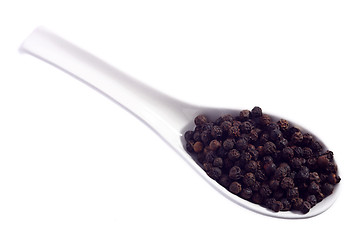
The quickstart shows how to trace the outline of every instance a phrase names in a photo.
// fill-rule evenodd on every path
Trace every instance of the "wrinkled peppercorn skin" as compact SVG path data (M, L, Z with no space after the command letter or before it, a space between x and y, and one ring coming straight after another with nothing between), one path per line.
M216 181L230 192L246 200L263 206L275 212L284 211L295 211L306 214L319 202L333 193L335 187L341 179L337 172L337 166L334 161L333 152L325 149L315 137L309 133L303 132L285 119L274 121L271 116L263 113L261 107L255 107L251 110L242 110L236 115L227 114L219 117L213 121L204 114L197 116L194 120L195 128L184 132L185 148L201 166L210 178Z

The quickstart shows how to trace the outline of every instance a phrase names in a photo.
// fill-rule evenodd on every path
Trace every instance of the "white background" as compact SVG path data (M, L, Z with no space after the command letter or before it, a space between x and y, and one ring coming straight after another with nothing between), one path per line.
M0 239L245 239L338 239L347 236L358 237L359 193L359 114L358 110L360 69L360 5L358 1L157 1L1 1L0 9ZM30 56L18 54L18 48L27 35L38 25L43 25L140 80L179 99L203 105L244 109L259 105L266 112L294 120L318 135L334 153L343 179L339 198L329 210L316 217L303 220L285 220L266 217L249 211L231 202L218 193L198 175L152 131L116 104L70 76Z

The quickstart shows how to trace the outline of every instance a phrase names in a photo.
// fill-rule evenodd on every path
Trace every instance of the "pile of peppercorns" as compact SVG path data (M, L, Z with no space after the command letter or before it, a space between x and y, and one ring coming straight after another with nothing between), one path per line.
M337 168L331 151L327 150L309 133L304 133L299 129L291 125L287 120L281 119L275 123L269 115L262 113L262 108L255 107L251 110L241 110L238 116L225 115L212 122L204 115L197 116L194 121L196 126L194 130L185 132L186 148L189 153L193 155L195 159L209 176L232 193L244 199L263 206L276 212L294 210L306 213L315 205L333 192L335 185L341 180L337 173Z

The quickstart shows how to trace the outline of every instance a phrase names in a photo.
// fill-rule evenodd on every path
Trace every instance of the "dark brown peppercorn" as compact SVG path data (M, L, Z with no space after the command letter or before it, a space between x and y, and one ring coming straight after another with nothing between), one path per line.
M275 142L282 138L282 134L280 130L278 129L273 129L275 130L271 130L269 133L270 137L271 140Z
M239 119L240 121L244 121L249 120L250 116L250 111L248 110L242 110L241 112L240 110Z
M208 129L207 131L203 131L200 136L201 140L204 144L208 144L211 140L212 137L210 132Z
M294 188L294 182L292 178L288 177L284 177L281 181L280 185L282 189L286 190L287 189Z
M320 188L319 183L318 185L315 181L311 181L313 182L310 182L308 189L308 192L311 194L316 194L320 192Z
M233 149L234 145L234 140L232 139L227 139L223 142L223 146L225 150L229 150Z
M281 199L281 202L283 206L281 210L280 208L280 211L287 211L291 210L291 206L292 208L290 201L289 202L286 198L282 198L284 199Z
M242 180L245 186L249 186L250 187L254 185L256 180L255 177L256 176L252 173L246 173Z
M194 143L193 148L194 152L198 153L202 151L203 150L203 146L202 142L195 142L195 145Z
M264 154L269 155L274 154L276 151L276 145L272 142L269 141L265 143L264 146L264 150L263 148Z
M289 126L290 125L288 121L284 119L280 119L278 122L279 127L282 132L283 130L283 132L288 130Z
M224 173L220 178L218 182L219 182L219 184L226 188L228 188L232 180L226 175Z
M302 198L298 197L296 197L291 200L292 206L292 208L295 210L302 210L303 205L303 201L304 202Z
M310 145L313 141L313 136L311 134L307 133L303 134L303 144L306 146L310 146Z
M266 127L267 126L272 122L270 121L272 121L270 116L266 114L263 114L260 119L260 124Z
M220 126L222 130L222 131L226 132L231 128L232 124L230 121L225 121L223 122L222 122Z
M324 155L320 156L317 160L317 163L320 168L325 169L329 163L329 160L326 155Z
M270 185L264 184L260 187L259 191L260 195L265 198L269 197L272 193L272 191L269 186Z
M298 157L290 159L289 163L291 167L291 168L299 170L304 163L306 162L305 159L301 158L296 158Z
M219 179L222 173L221 169L217 167L212 167L207 173L211 178L215 180Z
M223 134L223 132L220 126L214 126L211 130L211 134L213 138L221 138Z
M196 126L200 126L208 122L208 118L204 115L200 115L196 117L194 121L194 122Z
M258 165L256 161L250 160L249 162L245 164L245 169L247 172L251 172L255 173L257 169Z
M241 184L235 181L236 182L232 182L229 187L229 191L235 194L239 194L240 193L242 189Z
M242 197L244 199L248 200L252 197L252 193L253 193L251 189L252 188L244 188L240 193L240 197Z
M221 143L217 140L212 140L209 144L209 148L211 151L215 151L219 148L221 147Z
M280 185L280 181L273 179L271 181L270 179L269 185L270 189L274 191L277 190Z
M229 178L234 179L232 180L237 180L241 178L242 176L241 168L237 166L235 166L231 168L229 172Z
M184 135L185 140L188 141L192 140L194 132L195 131L186 131Z
M294 198L299 197L299 191L297 187L289 189L287 191L287 198L290 200Z
M253 125L248 121L244 121L246 122L242 122L241 126L240 124L240 129L242 133L248 133L253 129Z
M240 159L240 155L239 151L235 149L231 149L228 154L228 158L233 161L236 161L239 157Z
M223 159L219 157L216 157L213 162L213 166L216 167L222 168L223 166Z
M334 189L334 185L333 185L329 183L324 183L321 188L322 192L325 196L327 196L331 194L332 194L332 193Z
M254 192L251 198L251 200L252 202L257 204L261 204L263 200L263 198L258 192Z
M240 131L239 127L235 126L232 126L228 131L228 133L229 137L236 138L240 136Z
M309 212L312 206L308 201L303 201L302 205L300 211L301 209L301 212L305 214Z
M257 118L262 116L262 109L259 107L255 106L251 111L251 117L253 118Z
M309 169L305 166L302 166L300 170L297 173L295 177L299 182L303 182L309 179L310 175Z
M274 175L274 179L279 180L280 180L287 176L288 174L288 170L284 167L279 166L275 171Z
M278 201L274 201L271 205L270 207L272 211L273 210L275 212L279 212L282 208L283 210L283 206L282 202Z
M292 148L290 147L285 147L282 151L282 156L284 160L288 160L294 157L294 152Z
M330 173L328 177L328 182L334 185L334 184L338 183L338 179L339 180L335 173Z
M299 131L297 132L296 132L292 135L291 140L294 144L300 144L302 142L303 138L303 136L301 132Z
M306 159L310 158L313 154L312 149L307 147L303 148L303 157Z
M315 206L317 202L317 200L315 196L316 195L309 195L306 199L306 201L310 203L311 207Z
M276 165L272 162L268 162L270 163L265 163L263 167L264 170L266 175L268 176L272 176L275 173L276 169Z
M242 151L246 149L247 149L248 143L247 139L243 137L240 137L236 142L236 149L240 151Z

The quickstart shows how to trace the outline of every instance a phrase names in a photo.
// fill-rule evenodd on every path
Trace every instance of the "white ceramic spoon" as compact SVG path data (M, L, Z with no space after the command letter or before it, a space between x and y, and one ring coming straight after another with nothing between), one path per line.
M116 102L138 118L145 124L151 128L199 174L212 186L219 192L229 199L243 207L258 213L274 217L292 219L307 218L315 216L327 210L334 202L339 193L337 184L333 194L329 196L312 208L309 213L305 214L290 212L280 212L276 213L258 205L245 200L231 193L209 177L204 171L184 149L185 141L182 136L185 131L194 128L193 119L200 114L205 114L214 119L221 115L228 114L238 114L240 110L218 109L197 106L180 101L166 95L132 78L98 58L56 35L43 28L37 28L22 44L20 51L30 54L40 59L57 67L99 91ZM309 132L298 126L306 132Z

